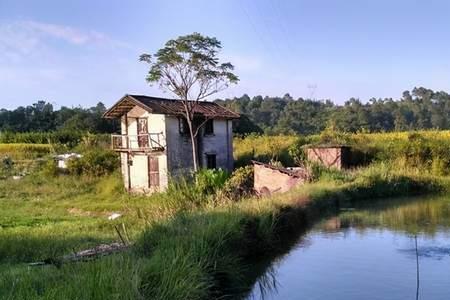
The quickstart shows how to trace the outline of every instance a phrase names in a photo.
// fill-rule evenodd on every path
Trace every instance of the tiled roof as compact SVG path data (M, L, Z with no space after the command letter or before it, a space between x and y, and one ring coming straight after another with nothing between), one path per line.
M108 110L107 110L103 116L105 118L119 118L137 105L151 113L159 114L174 115L180 116L184 114L184 107L181 100L160 98L141 95L125 95L115 104ZM239 114L232 111L213 102L202 101L198 101L194 109L194 115L215 118L219 118L232 119L239 118Z

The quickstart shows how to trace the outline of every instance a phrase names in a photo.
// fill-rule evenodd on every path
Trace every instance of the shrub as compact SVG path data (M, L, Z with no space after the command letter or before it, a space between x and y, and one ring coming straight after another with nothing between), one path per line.
M72 158L68 160L67 165L68 173L75 175L100 176L112 173L119 165L119 160L117 155L115 152L108 150L96 149L85 152L81 158Z
M230 178L228 179L223 188L224 195L229 199L236 201L243 197L251 195L253 192L254 181L253 166L246 166L237 169L233 172Z
M298 137L295 142L291 145L289 146L288 151L289 155L291 156L295 164L301 166L299 165L304 165L307 159L306 154L306 152L304 147L307 143L308 145L308 140L306 138L302 137Z
M58 169L55 160L51 159L50 159L46 161L41 170L42 174L47 177L54 177L58 175Z
M0 162L0 177L6 177L10 176L12 172L14 167L14 163L12 159L8 156L6 156L2 158Z
M224 186L225 183L229 176L228 172L221 169L201 169L195 176L196 182L196 186L199 192L204 195L213 194Z

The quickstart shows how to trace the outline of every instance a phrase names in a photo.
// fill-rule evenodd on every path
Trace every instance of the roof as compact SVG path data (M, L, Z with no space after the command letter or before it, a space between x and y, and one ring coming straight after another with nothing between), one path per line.
M154 97L142 95L127 95L123 96L120 100L104 113L103 118L119 118L136 106L140 107L151 113L180 116L184 116L184 107L181 100ZM193 113L197 116L200 116L213 118L238 119L240 115L214 102L198 101Z

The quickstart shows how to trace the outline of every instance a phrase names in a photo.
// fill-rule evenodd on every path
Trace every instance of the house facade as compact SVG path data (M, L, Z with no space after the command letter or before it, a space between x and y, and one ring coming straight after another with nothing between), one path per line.
M121 134L111 135L112 148L120 153L121 163L121 170L126 189L131 192L148 193L164 190L168 185L170 179L189 174L193 169L193 163L191 139L184 115L184 107L181 101L140 95L125 95L104 114L105 118L121 119ZM233 167L232 120L238 118L239 115L213 102L199 101L194 104L194 119L197 124L202 124L196 138L198 159L201 168L220 168L231 171Z

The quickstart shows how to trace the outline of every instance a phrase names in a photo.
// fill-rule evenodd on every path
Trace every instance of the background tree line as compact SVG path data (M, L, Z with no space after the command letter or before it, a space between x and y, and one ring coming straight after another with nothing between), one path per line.
M71 108L63 106L59 110L55 110L52 104L45 101L40 101L25 107L21 106L13 110L0 109L0 132L45 132L56 131L79 132L102 133L110 133L118 130L118 122L105 119L101 117L106 110L105 105L100 102L95 106L88 108L77 107Z
M241 114L241 119L235 123L235 132L239 134L257 133L276 134L314 134L323 131L327 126L332 125L337 129L346 132L367 131L371 132L390 131L400 131L422 129L450 129L450 95L444 91L437 92L421 87L403 93L401 98L370 99L367 103L363 103L358 99L352 98L342 105L338 105L329 100L293 99L288 93L282 97L256 96L252 98L245 94L241 97L230 99L217 99L216 102ZM100 118L106 109L102 102L91 108L74 108L62 107L58 110L54 109L52 104L44 101L39 101L30 106L20 107L13 110L0 109L0 132L45 132L52 131L106 133L110 133L119 131L118 122Z
M363 103L358 99L352 98L343 105L338 105L329 100L293 99L288 93L281 97L268 97L256 96L251 98L246 94L239 98L227 99L217 99L216 102L229 108L241 114L242 118L236 124L235 129L236 133L243 134L254 132L271 134L284 133L314 134L323 131L327 126L331 125L339 130L347 132L368 131L372 132L389 131L400 131L422 129L450 129L450 95L444 91L437 92L421 87L409 91L405 91L400 99L387 98L383 99L370 99L367 103Z

